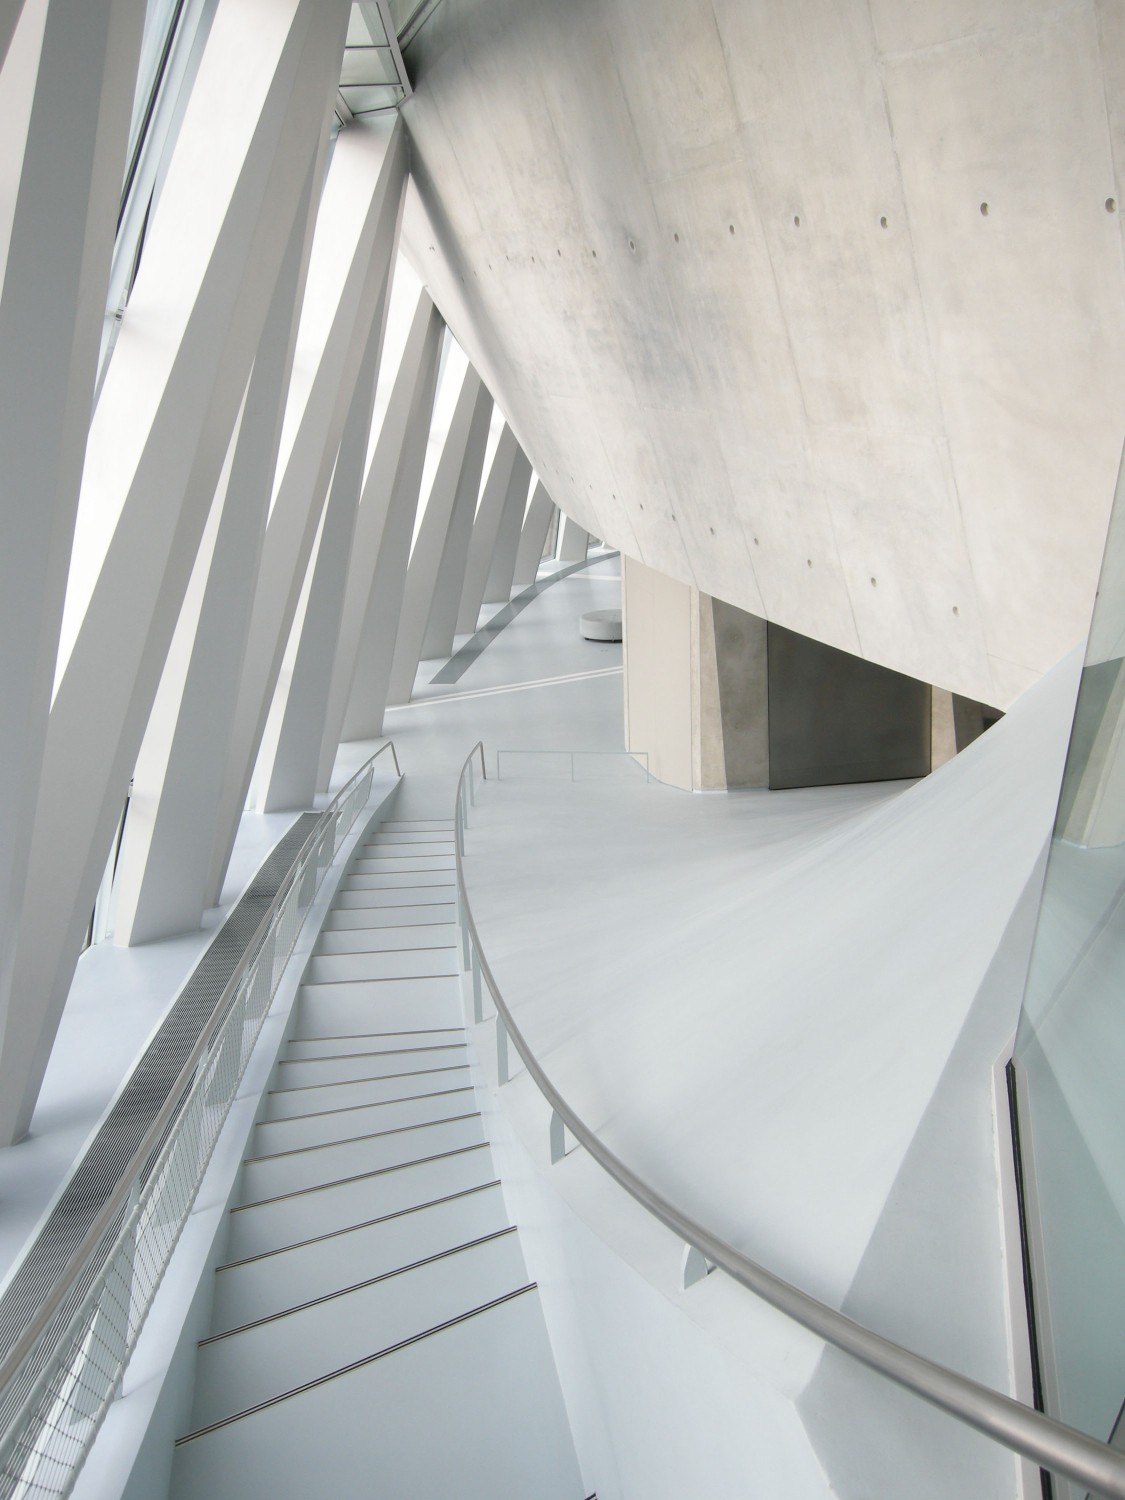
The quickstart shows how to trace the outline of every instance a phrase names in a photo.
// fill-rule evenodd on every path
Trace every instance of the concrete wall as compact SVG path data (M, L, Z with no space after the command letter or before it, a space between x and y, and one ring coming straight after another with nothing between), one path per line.
M1125 304L1120 167L1125 147L1125 26L1120 7L1093 0L1005 0L991 7L960 0L795 0L785 6L702 0L559 4L554 0L445 0L407 52L418 91L405 108L418 193L408 205L403 239L445 317L500 403L554 500L594 535L701 591L854 654L1002 709L1085 634L1120 454L1125 393Z
M633 752L647 752L650 772L660 781L686 789L711 790L768 785L775 788L914 778L931 770L931 691L929 686L775 626L735 606L711 597L622 555L626 745ZM957 702L946 696L948 731Z
M931 713L930 686L771 624L768 628L769 694L769 786L779 788L912 778L927 775L931 767Z

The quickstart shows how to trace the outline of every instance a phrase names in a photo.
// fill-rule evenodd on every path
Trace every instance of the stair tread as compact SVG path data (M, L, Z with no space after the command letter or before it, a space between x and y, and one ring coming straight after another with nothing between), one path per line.
M391 1279L377 1282L199 1347L197 1354L195 1394L191 1423L197 1429L394 1344L526 1284L527 1276L517 1238L509 1236L480 1244L452 1258L428 1262Z
M460 1500L496 1500L497 1496L535 1496L537 1500L572 1500L585 1494L570 1439L537 1293L532 1289L337 1378L182 1444L176 1451L173 1493L176 1500L207 1494L215 1500L303 1500L314 1494L330 1494L340 1500L368 1500L372 1474L384 1475L386 1492L428 1500L454 1495Z

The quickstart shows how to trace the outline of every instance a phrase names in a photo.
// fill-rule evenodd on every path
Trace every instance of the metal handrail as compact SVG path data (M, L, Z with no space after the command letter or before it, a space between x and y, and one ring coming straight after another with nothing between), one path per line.
M70 1254L43 1300L0 1361L0 1394L4 1393L19 1376L26 1360L35 1352L38 1341L73 1294L81 1275L90 1270L90 1260L102 1246L117 1216L130 1213L144 1171L159 1151L167 1149L177 1112L183 1109L201 1065L226 1023L249 971L264 952L273 927L296 881L305 877L307 863L335 824L346 803L373 772L374 762L389 748L401 777L393 741L387 741L347 782L318 819L262 917L197 1040L161 1106L81 1241Z
M462 766L455 809L455 858L459 908L464 932L464 967L479 972L496 1006L500 1083L507 1082L506 1049L510 1039L537 1088L573 1136L615 1181L658 1220L715 1267L818 1336L904 1388L1013 1451L1073 1481L1106 1500L1125 1500L1125 1454L1011 1397L899 1345L869 1329L758 1264L674 1206L614 1154L578 1116L548 1078L513 1017L482 950L464 882L461 819L464 780L477 746Z

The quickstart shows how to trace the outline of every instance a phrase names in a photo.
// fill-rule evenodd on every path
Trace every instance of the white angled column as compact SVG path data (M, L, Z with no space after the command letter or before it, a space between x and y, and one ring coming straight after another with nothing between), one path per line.
M349 578L320 761L320 785L326 788L340 739L375 738L381 734L410 551L443 348L444 325L426 292L422 291L364 487Z
M558 511L541 481L536 484L523 523L513 576L513 588L525 588L535 581L551 525Z
M0 50L8 55L0 79L0 278L0 444L5 472L0 494L0 765L5 794L0 803L0 1055L5 1034L21 1025L9 1011L14 956L25 899L27 866L42 767L64 597L93 392L144 16L144 0L91 0L77 7L30 0L25 14L10 2L0 10ZM19 1130L0 1107L0 1142Z
M215 16L133 295L91 426L62 625L56 692L49 719L9 1004L0 1049L0 1140L16 1139L27 1129L127 784L136 760L309 168L324 130L347 19L345 0L226 0Z
M369 438L384 331L391 258L388 253L381 296L341 440L291 672L284 697L268 727L259 760L258 773L261 811L311 807L315 796L320 747L325 726L333 659L337 649L344 596Z
M530 463L523 451L518 450L510 477L504 507L494 547L484 594L484 603L507 603L511 595L516 558L532 472Z
M435 581L432 601L421 653L423 658L448 656L452 651L478 500L493 406L491 396L481 382L476 396L441 560Z
M585 560L587 554L589 540L588 533L569 517L560 514L561 533L558 550L558 561L565 563Z
M356 381L383 283L384 255L389 253L400 208L406 169L406 145L398 117L391 126L352 125L338 137L319 213L282 442L280 472L262 554L222 796L215 810L214 840L208 890L210 901L218 901L307 571Z
M7 57L12 39L24 9L24 0L0 0L0 68L2 68Z
M205 906L214 830L206 811L214 808L221 794L253 598L248 582L257 576L291 369L301 297L307 272L315 209L313 188L323 177L323 147L309 172L232 445L231 462L218 488L221 513L202 596L192 613L190 588L138 759L118 866L114 942L130 946L199 927Z
M471 492L474 466L478 488L490 418L491 398L472 366L468 366L410 560L389 685L388 703L404 703L410 700L418 667L425 650L430 619L439 588L456 590L450 633L451 640L476 492Z
M499 438L482 494L473 529L457 621L457 633L470 633L476 630L497 539L508 498L509 486L519 447L511 428L505 423Z

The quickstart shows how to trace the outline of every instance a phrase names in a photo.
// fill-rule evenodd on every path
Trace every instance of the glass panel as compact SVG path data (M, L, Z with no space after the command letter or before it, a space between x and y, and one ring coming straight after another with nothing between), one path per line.
M180 8L179 0L148 0L130 130L128 161L132 160L137 148L152 94L157 83L161 62Z
M1013 1061L1024 1179L1025 1209L1043 1400L1048 1412L1106 1441L1117 1437L1125 1386L1125 916L1125 488L1119 480L1076 710ZM1056 1481L1056 1495L1076 1498L1080 1492Z
M390 50L369 46L362 48L349 48L344 53L340 82L342 87L360 85L399 84L399 76Z
M403 99L403 89L397 85L392 86L341 86L341 92L350 110L356 115L396 107Z
M388 41L378 6L369 0L363 0L363 3L354 3L350 14L346 46L387 45Z

